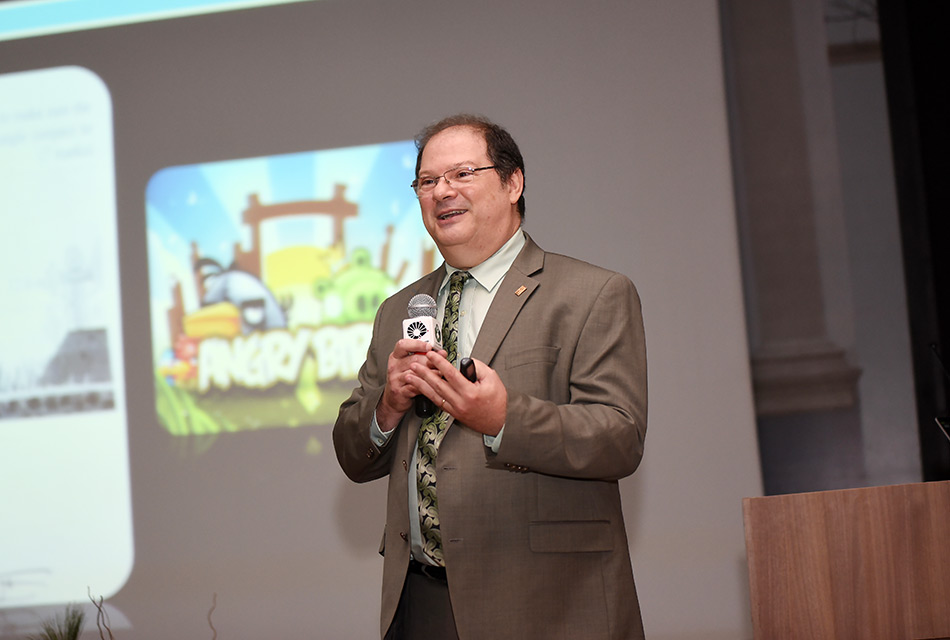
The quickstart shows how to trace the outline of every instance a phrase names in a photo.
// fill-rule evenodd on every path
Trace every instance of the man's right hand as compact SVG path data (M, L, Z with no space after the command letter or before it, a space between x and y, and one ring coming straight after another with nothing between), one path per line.
M376 417L378 425L383 432L389 432L396 428L405 413L413 406L414 398L422 392L408 380L412 377L410 367L414 362L430 368L426 353L433 350L432 344L422 341L405 338L398 341L388 359L387 372L387 382L382 396L376 410Z

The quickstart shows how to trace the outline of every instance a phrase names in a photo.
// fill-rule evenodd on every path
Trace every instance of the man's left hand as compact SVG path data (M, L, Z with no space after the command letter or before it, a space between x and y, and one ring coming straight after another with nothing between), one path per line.
M496 436L505 424L507 405L507 390L496 372L483 362L475 359L476 381L471 382L439 352L431 351L426 354L430 367L426 367L418 363L412 363L413 384L438 407L443 409L466 427L488 436Z

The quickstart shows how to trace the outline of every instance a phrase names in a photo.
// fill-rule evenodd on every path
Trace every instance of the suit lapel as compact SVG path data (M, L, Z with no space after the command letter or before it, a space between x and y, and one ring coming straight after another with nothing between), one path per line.
M502 281L489 309L473 348L472 357L490 364L498 349L524 305L539 285L531 276L543 268L544 253L526 233L526 243Z
M417 293L427 293L437 300L440 286L445 276L446 272L444 263L419 281L419 285Z

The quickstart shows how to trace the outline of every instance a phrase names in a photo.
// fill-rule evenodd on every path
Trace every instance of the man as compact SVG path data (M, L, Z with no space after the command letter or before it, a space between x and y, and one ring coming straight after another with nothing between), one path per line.
M381 551L384 555L381 631L386 638L539 639L643 638L617 481L635 471L641 459L646 426L646 358L639 298L629 278L570 258L542 251L521 229L524 212L524 165L518 146L504 129L478 116L459 115L429 126L417 137L416 190L424 223L445 261L440 268L386 300L377 314L372 341L354 393L342 406L332 435L339 462L349 478L360 483L389 475L387 519ZM401 337L409 299L422 292L437 299L445 349ZM467 355L474 359L477 379L471 383L457 368L457 360ZM424 420L413 409L417 395L430 399L436 414Z

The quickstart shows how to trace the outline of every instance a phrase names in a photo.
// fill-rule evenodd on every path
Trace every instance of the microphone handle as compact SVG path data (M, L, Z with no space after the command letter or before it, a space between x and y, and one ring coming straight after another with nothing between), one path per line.
M414 398L415 414L420 417L425 418L435 413L435 406L429 398L423 395L419 395Z

